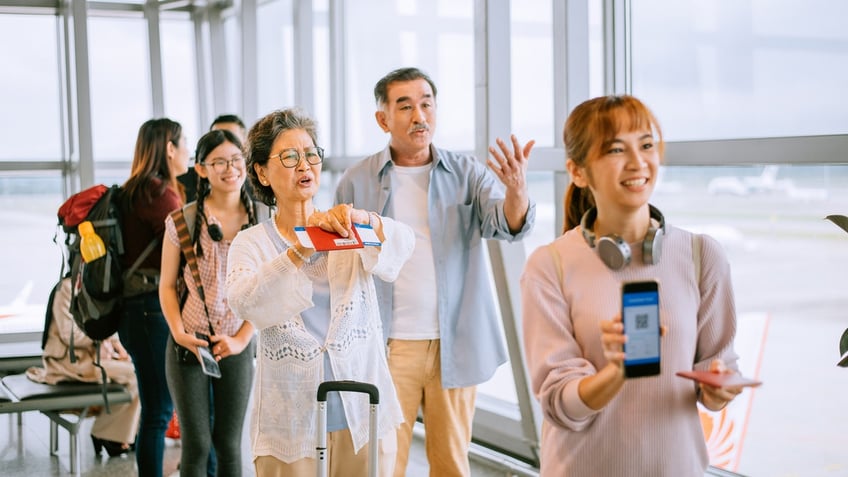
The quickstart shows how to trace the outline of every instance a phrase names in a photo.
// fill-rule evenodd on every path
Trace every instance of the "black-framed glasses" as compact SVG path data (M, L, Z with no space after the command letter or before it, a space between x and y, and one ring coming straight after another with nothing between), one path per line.
M238 154L233 156L229 160L222 158L216 158L202 162L201 164L207 166L211 166L216 173L225 173L230 166L243 170L245 166L245 159L243 155Z
M324 150L320 147L313 147L311 148L306 148L301 152L294 148L285 149L278 154L269 156L270 158L278 157L282 165L287 168L295 168L300 162L301 158L305 159L308 164L315 165L322 163L324 156Z

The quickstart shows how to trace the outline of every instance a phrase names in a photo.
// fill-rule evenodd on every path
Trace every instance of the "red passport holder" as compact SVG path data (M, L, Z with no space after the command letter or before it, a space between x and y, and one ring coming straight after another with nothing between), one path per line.
M308 227L295 227L296 234L300 235L305 232L312 244L312 247L317 251L326 251L363 248L364 246L355 226L353 229L353 234L346 238L337 233L325 231L319 227L310 226ZM301 244L308 247L308 244L301 238Z
M761 385L762 382L749 378L747 378L737 373L716 373L708 371L678 371L676 375L710 385L716 387L747 386L755 387Z

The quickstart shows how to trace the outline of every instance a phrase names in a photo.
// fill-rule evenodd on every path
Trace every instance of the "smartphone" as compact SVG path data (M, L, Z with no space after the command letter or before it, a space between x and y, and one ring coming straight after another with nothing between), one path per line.
M200 356L200 363L203 373L209 376L217 378L221 378L221 372L218 363L215 359L208 346L198 346L198 352ZM195 333L196 337L210 343L209 337L207 335L200 333Z
M622 320L627 341L623 350L625 354L624 365L625 376L629 378L658 375L660 371L660 329L659 296L658 283L655 281L625 282L622 287Z

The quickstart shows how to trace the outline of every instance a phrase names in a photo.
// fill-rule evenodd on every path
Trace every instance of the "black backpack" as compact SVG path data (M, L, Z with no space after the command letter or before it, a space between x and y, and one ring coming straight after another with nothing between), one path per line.
M153 250L158 240L152 241L128 271L123 270L121 257L124 253L121 206L123 192L120 186L96 185L71 196L60 208L58 214L59 224L67 235L65 241L69 255L68 260L72 282L71 314L79 327L91 340L100 341L117 332L122 312L122 296L124 288L124 277L131 275ZM106 248L106 255L86 264L80 253L80 237L77 226L84 221L90 221L96 234L102 239Z

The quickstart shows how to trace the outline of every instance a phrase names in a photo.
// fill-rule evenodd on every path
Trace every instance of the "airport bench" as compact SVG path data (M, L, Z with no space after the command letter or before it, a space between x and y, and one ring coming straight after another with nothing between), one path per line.
M78 436L80 428L85 418L94 415L95 410L104 408L103 385L95 383L68 382L52 385L34 382L28 379L25 374L16 374L3 377L0 381L0 413L18 413L18 425L22 426L22 412L39 411L50 419L50 447L51 455L56 455L58 451L58 425L69 431L69 455L71 474L80 475L81 450ZM106 384L106 397L110 406L130 402L131 396L124 386L114 383Z
M4 342L0 348L0 375L20 373L32 366L42 366L42 351L40 341L34 341L28 340L19 342Z

